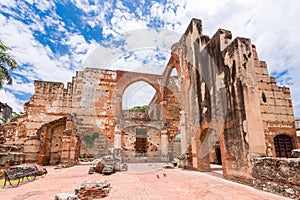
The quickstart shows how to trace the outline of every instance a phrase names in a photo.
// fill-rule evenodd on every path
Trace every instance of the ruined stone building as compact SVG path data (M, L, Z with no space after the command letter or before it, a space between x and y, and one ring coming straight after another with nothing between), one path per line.
M250 157L258 156L289 157L292 148L299 148L296 135L295 122L289 88L278 86L274 78L269 76L266 63L259 60L256 50L250 39L238 37L233 39L230 30L219 29L211 38L203 33L201 20L193 19L179 41L173 45L170 59L162 75L157 75L115 70L110 70L95 68L87 68L81 71L77 71L71 82L65 87L63 83L42 81L34 81L34 94L24 106L25 115L2 128L2 136L6 137L5 145L22 145L27 162L37 162L41 164L56 164L62 162L76 163L80 154L85 153L91 153L97 155L105 154L107 148L111 147L122 148L124 152L124 159L128 162L139 162L140 156L147 161L169 161L178 155L180 148L180 157L185 165L204 171L210 171L210 162L222 163L224 177L228 179L240 180L246 182L251 180L251 170ZM127 87L139 81L144 81L154 88L156 92L146 111L129 111L122 108L123 94ZM179 145L173 141L179 133L181 138Z
M296 119L295 122L296 129L296 133L298 138L298 142L300 145L300 119Z
M12 108L8 105L5 103L1 103L0 101L0 125L3 124L7 123L11 119L12 113Z

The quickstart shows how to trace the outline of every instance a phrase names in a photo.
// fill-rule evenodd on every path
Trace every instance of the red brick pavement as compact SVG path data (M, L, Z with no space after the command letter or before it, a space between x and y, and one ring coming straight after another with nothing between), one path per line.
M23 184L16 188L9 188L0 189L0 200L54 200L55 194L62 193L69 193L74 194L74 188L80 185L81 182L88 180L95 180L106 179L111 183L111 187L110 195L103 199L110 200L176 200L194 200L198 199L205 200L225 199L232 200L272 200L287 199L287 198L257 190L251 187L231 182L212 175L214 173L203 173L178 169L163 169L167 176L164 178L162 168L157 164L134 164L129 166L129 172L119 172L109 176L104 176L99 174L87 175L89 165L80 165L64 169L54 169L54 167L48 167L49 174L44 178L39 177L36 181ZM158 174L160 178L156 178Z

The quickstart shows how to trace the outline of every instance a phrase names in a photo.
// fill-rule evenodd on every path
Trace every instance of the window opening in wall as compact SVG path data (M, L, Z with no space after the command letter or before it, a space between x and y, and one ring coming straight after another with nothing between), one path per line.
M149 104L153 98L156 92L156 90L149 84L143 81L138 81L128 86L124 92L122 102L122 110L127 110L132 108L136 106L149 105Z
M264 92L262 92L262 99L265 104L267 101L266 96Z

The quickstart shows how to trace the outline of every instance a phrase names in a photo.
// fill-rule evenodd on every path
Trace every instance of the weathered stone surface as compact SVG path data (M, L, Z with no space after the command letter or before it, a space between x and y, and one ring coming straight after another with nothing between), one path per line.
M78 197L80 199L97 199L105 197L109 195L110 189L110 184L108 181L104 180L99 180L101 181L88 181L81 183L81 185L77 188L75 189L75 193Z
M75 195L67 193L63 193L55 195L55 199L53 200L79 200L77 196L78 195Z
M259 189L278 194L295 199L300 199L300 158L295 159L293 158L285 159L287 158L274 158L269 157L265 158L251 158L252 166L253 186Z
M12 113L12 108L8 105L6 104L8 103L1 103L0 101L0 125L4 124L10 121Z
M124 149L124 154L120 156L127 162L170 162L174 155L173 141L177 134L181 135L180 152L181 164L202 171L210 171L210 159L222 164L224 177L229 179L247 182L252 182L252 171L250 160L252 155L269 156L290 156L291 149L300 147L297 140L290 92L288 88L278 86L274 78L269 76L266 63L259 60L256 50L250 39L238 37L233 39L231 32L220 28L211 38L203 34L202 21L197 19L192 19L187 29L179 41L171 47L171 56L163 73L159 75L113 70L109 70L89 68L77 72L65 89L63 83L40 81L34 81L35 90L34 94L28 102L24 105L25 115L6 125L0 130L0 134L5 137L4 145L24 145L25 152L27 161L37 161L42 164L56 164L60 162L76 163L79 157L81 145L81 154L91 154L95 159L108 154L107 150L112 147ZM132 84L139 81L143 81L149 84L156 92L145 112L123 112L122 104L124 91ZM219 149L220 158L213 160L209 154L214 147ZM290 142L282 153L278 146L281 139L285 139ZM94 133L98 134L92 142L81 141L84 137ZM114 168L121 169L121 161L116 161Z

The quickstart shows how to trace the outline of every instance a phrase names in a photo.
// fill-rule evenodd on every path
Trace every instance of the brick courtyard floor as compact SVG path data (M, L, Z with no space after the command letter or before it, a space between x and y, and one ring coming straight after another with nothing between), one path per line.
M257 190L251 187L232 182L222 179L220 171L205 173L198 172L179 169L162 169L162 164L130 164L128 172L118 172L109 176L105 176L98 174L88 175L87 173L90 165L78 165L73 167L61 169L54 169L54 167L47 167L48 175L44 178L39 177L38 179L32 182L26 182L15 188L8 187L0 190L0 200L53 200L56 194L61 193L69 193L74 194L74 188L80 185L81 182L88 180L101 180L105 179L109 181L111 186L110 196L103 198L107 200L194 200L198 199L205 200L225 199L232 200L272 200L287 199L287 198ZM164 171L168 176L163 176ZM160 178L156 178L158 174Z

